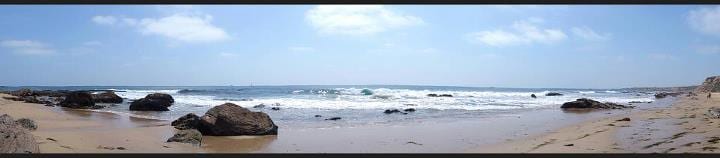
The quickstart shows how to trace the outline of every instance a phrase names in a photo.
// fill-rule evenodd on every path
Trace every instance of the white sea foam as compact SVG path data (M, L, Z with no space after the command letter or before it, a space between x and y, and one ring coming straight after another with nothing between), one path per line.
M148 94L158 92L171 94L175 99L177 105L186 104L211 107L228 102L249 108L259 104L264 104L268 105L278 103L284 108L317 109L383 109L408 107L405 104L414 104L413 108L447 110L451 109L470 110L537 108L552 108L566 102L581 98L588 98L604 102L626 103L632 101L640 101L645 102L655 100L650 96L646 95L640 96L616 94L598 93L590 91L563 92L564 96L543 96L550 91L509 92L487 91L460 91L438 90L419 90L382 88L370 89L374 95L362 95L363 88L337 88L333 90L318 90L316 94L300 95L304 90L291 91L292 95L277 97L263 97L255 98L251 101L239 101L235 99L224 99L206 95L197 95L177 94L177 90L126 90L126 92L117 92L122 97L132 99L139 99ZM450 94L454 97L427 97L430 93L439 94ZM530 94L536 94L538 98L531 98ZM332 94L332 97L326 96Z

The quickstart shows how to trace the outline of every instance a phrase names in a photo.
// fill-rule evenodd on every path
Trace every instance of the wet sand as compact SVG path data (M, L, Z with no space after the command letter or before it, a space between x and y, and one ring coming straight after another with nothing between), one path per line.
M388 153L482 152L604 152L604 148L588 150L565 150L549 147L561 146L566 142L564 138L568 139L576 137L583 141L593 139L608 144L616 143L611 138L620 126L629 125L635 121L637 111L647 111L662 107L663 101L654 104L638 105L644 108L630 110L564 111L557 109L530 110L526 112L502 114L497 116L485 117L421 120L395 124L370 125L330 128L284 128L281 123L278 136L242 136L226 137L204 136L201 147L180 143L166 143L167 138L172 136L174 129L169 125L170 121L137 118L109 113L76 110L58 107L48 107L38 104L32 104L0 99L0 113L6 113L16 118L29 118L38 122L38 130L32 132L40 144L40 153L62 153L69 152L85 153L108 152L153 153L163 152L224 153L244 152L261 153ZM633 122L614 122L616 129L605 125L618 117L628 116L632 114ZM598 142L578 142L575 147L584 147ZM327 121L328 124L342 124L343 120L338 121ZM588 126L587 121L591 121L595 126ZM580 139L586 133L592 133ZM121 150L116 147L126 148Z
M706 114L709 107L720 106L720 97L708 99L702 95L694 97L681 97L669 107L641 110L626 114L590 121L559 129L548 134L517 140L488 145L469 151L470 152L513 153L637 153L696 153L719 152L720 143L720 120L709 118ZM618 121L627 117L631 121ZM720 94L714 93L714 97Z

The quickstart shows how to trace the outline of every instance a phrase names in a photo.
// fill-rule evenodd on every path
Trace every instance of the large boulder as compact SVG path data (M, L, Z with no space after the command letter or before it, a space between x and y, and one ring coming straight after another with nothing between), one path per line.
M136 100L132 102L129 108L129 110L134 111L169 111L169 107L171 106L174 101L174 100L171 95L159 93L154 93L148 95L144 98Z
M190 113L181 117L176 120L175 120L170 124L173 126L177 129L183 130L188 129L196 129L199 127L200 123L200 117L194 114L194 113Z
M107 92L103 92L96 94L92 94L93 100L97 103L121 103L123 102L123 98L122 98L116 94L112 91L105 91Z
M87 108L99 108L99 106L96 106L91 94L89 92L83 91L73 91L75 92L70 92L65 95L65 99L58 104L63 107L74 108L86 109Z
M172 137L167 140L167 142L175 142L188 143L196 145L200 145L202 141L202 135L198 130L194 129L188 129L184 130L180 130L175 133Z
M277 135L278 128L267 114L262 112L253 112L236 104L228 103L227 103L214 107L207 111L200 119L199 131L204 135L224 136L247 135Z
M24 128L16 122L13 118L6 114L0 116L0 153L39 153L39 147L33 136L28 129Z
M168 102L170 103L174 103L174 99L171 95L162 93L152 93L154 94L150 94L145 97L147 99L163 100Z
M608 103L610 102L603 103L590 99L584 98L580 98L575 101L567 102L563 104L562 104L561 108L566 109L574 108L589 109L612 109L629 108L629 106L626 106L613 103Z

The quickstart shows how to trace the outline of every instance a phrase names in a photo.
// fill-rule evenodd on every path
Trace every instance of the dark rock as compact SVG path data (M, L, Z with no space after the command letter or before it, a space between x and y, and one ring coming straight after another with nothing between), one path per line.
M33 94L37 96L41 96L56 97L63 97L69 93L70 93L70 91L64 90L53 91L51 90L44 90L42 91L33 91Z
M195 129L199 128L200 122L200 117L196 115L193 113L189 113L185 115L173 121L172 121L171 125L175 127L177 129L183 130L186 129Z
M397 109L388 109L384 111L385 114L400 113L401 111Z
M281 109L278 107L272 107L271 110L276 110L276 111Z
M676 97L682 93L680 92L659 92L661 93L657 93L654 95L656 99L657 98L660 99L660 98L664 98L668 96Z
M342 118L340 117L332 117L324 120L333 120L334 121L339 120Z
M259 104L252 107L254 108L262 108L266 107L266 105L261 103L262 104Z
M314 115L314 117L323 117L320 115Z
M172 137L167 140L167 142L175 142L188 143L196 145L200 145L202 141L202 133L195 129L188 129L186 130L180 130L175 133Z
M170 103L174 103L174 100L172 96L168 94L160 93L152 93L154 94L150 94L145 97L147 99L159 100L163 100L168 102Z
M148 95L144 98L133 101L129 107L131 111L169 111L168 107L170 107L174 101L172 97L170 95L161 93L154 93Z
M603 103L593 100L585 98L581 98L574 101L565 103L560 107L564 109L571 108L578 108L603 109L615 109L626 108L630 108L632 107L606 102L608 103Z
M97 108L97 107L94 102L90 93L83 91L75 91L73 92L67 93L64 100L58 104L61 105L59 106L70 108L78 108L82 109L93 108Z
M389 99L393 96L389 95L374 95L370 98L375 99Z
M36 124L33 120L26 118L23 118L16 120L16 123L22 127L27 129L31 131L33 131L37 129L37 125Z
M438 94L440 95L436 94L432 93L434 94L427 94L428 97L453 97L453 95L449 94Z
M129 110L134 111L169 111L169 106L171 106L171 103L170 103L165 100L160 100L143 98L132 102L130 106L129 105Z
M16 122L13 118L5 114L0 117L0 153L39 153L39 147L34 137L30 132L30 131L24 128Z
M121 103L123 102L123 98L122 98L116 94L112 91L107 91L102 93L96 94L92 94L93 100L97 103Z
M409 112L414 112L417 110L413 108L407 108L409 109L405 109L402 111Z
M121 150L126 150L126 148L124 147L116 147L116 149Z
M548 92L550 93L546 93L545 96L562 96L563 94L555 92Z
M535 94L531 94L532 99L533 98L537 98L537 96Z
M566 144L563 146L574 146L574 144Z
M3 99L15 101L24 101L22 98L13 96L14 97L2 97Z
M224 136L247 135L276 135L278 128L267 114L262 112L253 112L240 106L230 103L226 103L215 107L214 107L207 111L200 119L201 124L199 130L204 135Z
M631 119L629 118L622 118L624 119L615 120L618 121L631 121Z
M16 96L21 96L19 97L26 96L33 96L34 94L32 90L27 88L24 88L20 89L10 92L11 95Z
M40 99L39 101L35 96L24 96L20 97L23 98L21 99L27 103L40 103Z

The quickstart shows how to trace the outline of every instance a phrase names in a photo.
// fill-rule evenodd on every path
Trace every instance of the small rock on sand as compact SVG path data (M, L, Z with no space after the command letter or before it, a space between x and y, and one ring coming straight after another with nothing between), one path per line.
M340 117L332 117L324 120L331 120L336 121L334 120L339 120L342 118Z
M172 137L167 140L167 142L175 142L188 143L198 145L201 143L202 139L202 135L198 130L194 129L190 129L186 130L181 130L176 132Z
M624 119L615 120L618 121L631 121L631 119L629 118L622 118Z

